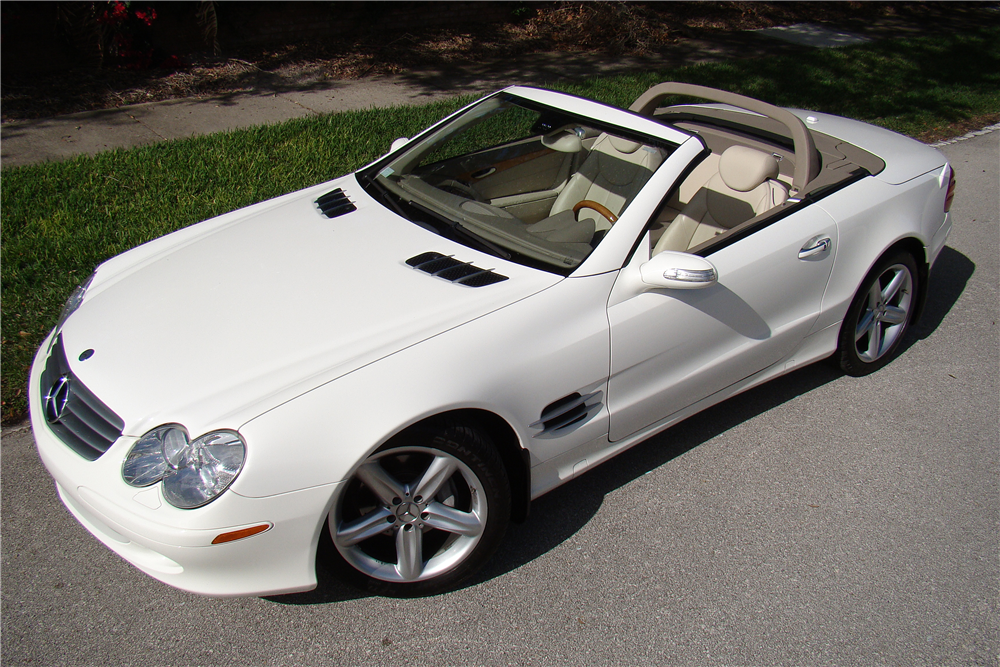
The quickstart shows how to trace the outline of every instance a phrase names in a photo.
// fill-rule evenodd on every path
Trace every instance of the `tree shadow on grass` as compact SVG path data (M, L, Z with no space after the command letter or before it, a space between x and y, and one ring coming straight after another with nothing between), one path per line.
M842 372L831 363L818 363L800 369L750 390L710 408L641 443L532 502L530 517L522 524L512 524L498 551L485 567L458 588L468 588L502 576L544 555L572 537L594 517L609 494L741 424L842 377ZM959 252L946 246L935 263L926 306L920 323L910 331L903 343L903 353L918 340L927 338L936 330L960 297L975 270L975 264ZM292 605L327 604L365 597L369 594L353 588L337 578L335 571L323 564L324 559L334 555L332 543L325 531L320 546L317 588L311 592L264 598L276 603Z
M891 40L837 49L810 49L798 53L795 58L761 58L751 61L732 61L723 65L685 68L683 80L742 93L782 106L796 106L859 119L874 120L893 118L911 121L924 117L944 118L952 123L975 115L970 100L976 96L992 94L1000 85L1000 53L997 30L995 26L962 34L911 40Z

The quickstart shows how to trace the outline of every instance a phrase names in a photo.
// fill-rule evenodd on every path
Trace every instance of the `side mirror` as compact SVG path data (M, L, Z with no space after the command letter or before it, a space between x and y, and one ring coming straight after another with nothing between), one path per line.
M395 139L392 143L390 147L389 153L394 152L409 142L409 138L404 137L400 137Z
M713 264L706 259L696 255L672 251L663 251L640 266L640 275L644 284L652 287L674 289L702 289L718 282L718 273Z

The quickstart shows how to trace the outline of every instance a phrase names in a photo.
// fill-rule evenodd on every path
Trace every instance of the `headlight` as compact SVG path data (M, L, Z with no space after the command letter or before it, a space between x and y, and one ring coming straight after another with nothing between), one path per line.
M228 430L214 431L189 442L186 430L178 425L165 425L152 430L139 439L126 456L122 469L123 480L135 487L149 486L163 480L163 497L173 506L184 509L201 507L218 497L237 477L245 460L246 446L239 434Z
M85 281L75 288L66 302L61 312L58 322L56 326L56 330L61 329L66 320L78 309L82 302L90 285L94 278L95 274L91 274Z

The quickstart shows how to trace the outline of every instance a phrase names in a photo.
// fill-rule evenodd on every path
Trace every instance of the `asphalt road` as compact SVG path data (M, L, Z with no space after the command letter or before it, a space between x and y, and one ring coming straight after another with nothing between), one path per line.
M25 427L2 433L2 664L7 665L396 665L400 664L939 665L997 665L1000 594L998 459L1000 340L998 333L1000 131L943 147L959 175L952 236L933 273L928 309L900 358L867 379L846 378L824 363L803 369L707 411L536 501L528 523L512 528L499 554L476 580L461 590L429 599L403 600L365 597L325 576L317 592L286 597L212 600L174 590L143 575L98 543L62 508Z

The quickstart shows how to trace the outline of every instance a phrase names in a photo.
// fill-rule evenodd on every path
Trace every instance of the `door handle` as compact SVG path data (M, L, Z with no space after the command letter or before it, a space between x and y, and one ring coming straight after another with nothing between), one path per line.
M488 167L477 171L471 174L471 177L475 179L480 179L490 175L496 171L496 167Z
M798 259L808 259L829 251L832 245L832 240L828 237L810 239L801 249L798 254Z

